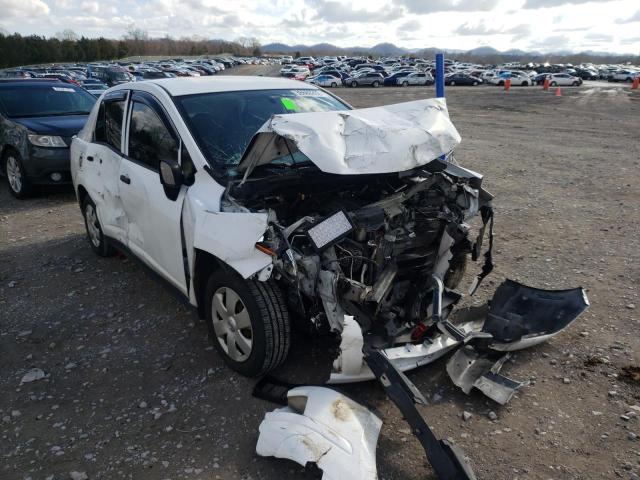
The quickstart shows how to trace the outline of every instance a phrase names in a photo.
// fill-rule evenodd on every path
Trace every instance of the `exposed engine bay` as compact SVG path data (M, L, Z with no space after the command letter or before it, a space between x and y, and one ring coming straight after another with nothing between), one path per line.
M424 322L431 318L433 275L441 277L447 290L445 308L460 297L452 291L458 286L475 242L471 240L469 222L481 208L490 209L491 195L481 189L481 176L450 163L437 160L408 172L371 175L335 175L319 172L313 167L303 168L264 180L260 178L230 187L228 197L249 210L269 212L270 226L259 246L274 256L274 274L286 291L290 309L307 318L317 327L341 332L344 314L353 316L365 333L377 334L382 346L391 346L398 342L405 342L430 326Z
M257 132L238 169L245 177L228 182L221 204L222 211L261 213L266 218L265 231L254 247L273 260L255 275L260 280L275 279L286 294L289 311L315 329L341 333L340 350L327 383L349 383L377 378L420 442L438 478L472 480L476 477L459 448L445 440L438 440L414 405L427 403L425 398L402 372L425 365L455 350L447 363L447 372L452 382L468 395L474 388L501 405L507 403L526 383L510 379L500 372L513 351L537 345L558 334L589 307L584 289L542 290L505 279L487 305L456 310L454 321L448 319L462 295L459 290L469 259L483 262L468 292L473 295L482 280L492 271L493 225L492 195L482 188L482 175L458 166L450 153L461 138L450 122L444 104L434 100L343 112L274 116ZM353 412L353 425L332 444L317 433L325 427L337 432L343 425L325 414L337 400L334 390L289 385L263 377L253 394L286 406L267 415L260 428L257 454L292 459L300 464L315 463L325 472L324 478L347 477L375 480L375 445L381 422L361 406L340 398ZM358 445L345 456L340 444ZM359 441L345 440L355 431Z

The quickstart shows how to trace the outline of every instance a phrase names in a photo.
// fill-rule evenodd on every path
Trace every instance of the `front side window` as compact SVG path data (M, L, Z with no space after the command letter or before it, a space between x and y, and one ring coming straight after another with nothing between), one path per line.
M162 160L178 160L178 144L164 123L155 111L149 106L143 103L133 101L129 131L128 152L128 157L155 170L159 170L159 162Z
M102 102L99 110L94 133L94 142L103 143L119 151L121 147L122 130L125 100L107 100Z

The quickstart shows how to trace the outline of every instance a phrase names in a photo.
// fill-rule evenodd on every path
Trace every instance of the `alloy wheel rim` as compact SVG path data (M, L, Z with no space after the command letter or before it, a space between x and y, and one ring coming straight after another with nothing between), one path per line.
M7 175L8 181L13 191L17 193L20 193L22 189L22 173L20 167L16 158L11 155L7 160Z
M220 287L215 292L213 296L212 307L212 318L213 326L216 338L225 353L233 360L237 362L242 362L247 360L251 354L253 345L253 332L250 319L249 312L237 293L232 289L228 287Z
M93 205L89 204L86 208L86 221L88 234L91 242L97 249L100 245L100 231L98 219Z

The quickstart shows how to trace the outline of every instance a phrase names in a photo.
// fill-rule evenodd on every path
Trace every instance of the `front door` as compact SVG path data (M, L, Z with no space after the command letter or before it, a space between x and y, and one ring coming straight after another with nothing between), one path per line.
M163 159L179 159L179 139L160 104L149 94L137 92L132 95L129 106L125 152L120 166L119 189L125 212L127 245L132 252L182 292L188 294L184 269L181 229L181 212L186 189L184 186L176 200L171 200L166 196L159 175L159 162Z

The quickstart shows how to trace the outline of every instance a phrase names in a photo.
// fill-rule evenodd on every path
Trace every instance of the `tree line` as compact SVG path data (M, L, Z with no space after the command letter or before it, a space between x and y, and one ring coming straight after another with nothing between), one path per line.
M103 37L97 38L78 37L74 32L68 30L49 38L37 35L25 36L0 32L0 68L39 64L103 61L115 60L133 56L183 56L227 54L260 56L260 45L256 38L240 38L235 41L215 40L208 40L197 38L188 38L176 39L169 37L150 39L145 32L131 27L121 40L108 39Z

